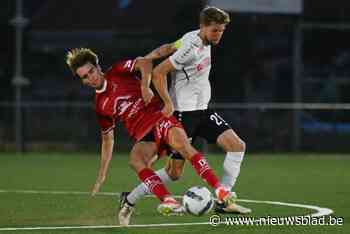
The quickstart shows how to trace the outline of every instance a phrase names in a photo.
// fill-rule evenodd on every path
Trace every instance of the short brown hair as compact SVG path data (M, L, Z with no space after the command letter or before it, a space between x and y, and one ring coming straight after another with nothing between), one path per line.
M88 63L90 63L96 66L97 66L98 62L98 57L91 49L85 48L76 48L69 51L66 56L66 62L73 74L74 75L76 75L76 71L79 67L83 66Z
M230 22L230 18L229 14L222 10L216 7L208 6L201 11L200 16L200 24L209 25L214 22L214 23L221 24L227 24Z

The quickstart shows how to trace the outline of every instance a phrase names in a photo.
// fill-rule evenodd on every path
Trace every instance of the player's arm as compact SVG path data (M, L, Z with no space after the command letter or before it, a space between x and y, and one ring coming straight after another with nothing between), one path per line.
M111 130L110 131L104 134L103 132L101 135L102 140L101 155L100 166L97 179L93 189L92 194L93 196L99 191L100 187L103 183L105 181L109 166L110 162L112 158L113 149L114 141L114 132L115 131Z
M142 96L146 105L150 102L154 95L151 89L150 88L151 79L152 75L152 67L153 69L152 61L149 59L143 58L139 57L141 58L137 58L134 67L134 69L141 72L141 78L142 76L141 83L141 88Z
M174 70L179 70L183 69L185 65L191 62L195 57L195 50L196 46L192 43L185 43L180 46L176 52L154 68L153 73L152 81L158 93L162 99L165 105L162 111L165 116L169 116L174 112L174 107L169 94L167 84L167 74Z
M167 80L167 74L171 72L171 71L175 69L174 67L168 58L161 63L158 66L157 65L153 71L153 75L152 80L153 84L164 103L164 107L162 111L164 115L168 117L169 116L173 114L174 108L173 104L168 91Z
M155 49L144 57L153 60L159 59L162 58L167 57L176 51L181 45L181 39L180 39L175 42L166 44L165 44Z

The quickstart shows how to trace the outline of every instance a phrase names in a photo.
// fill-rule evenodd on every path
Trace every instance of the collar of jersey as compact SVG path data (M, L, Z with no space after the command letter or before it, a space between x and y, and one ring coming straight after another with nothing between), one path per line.
M98 90L96 90L96 93L102 93L106 90L107 86L107 80L103 80L105 81L103 85L102 89Z

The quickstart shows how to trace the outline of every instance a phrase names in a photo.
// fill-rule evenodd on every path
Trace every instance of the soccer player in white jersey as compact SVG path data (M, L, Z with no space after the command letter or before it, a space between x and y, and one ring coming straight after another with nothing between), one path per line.
M222 10L215 7L208 7L203 9L200 15L200 29L198 30L186 33L182 38L173 43L163 45L144 57L155 60L173 54L157 66L153 70L154 81L163 82L167 80L163 78L171 74L170 94L165 90L157 90L160 95L165 102L165 106L169 114L173 113L182 124L188 136L194 140L197 136L205 139L210 143L217 143L226 153L223 165L223 174L221 182L227 189L232 190L240 171L240 167L245 153L245 144L229 125L218 113L207 108L211 97L211 88L209 80L209 75L211 67L211 45L217 45L221 38L230 19L229 15ZM157 173L164 183L178 179L182 174L185 161L179 154L173 153L165 168L161 169ZM131 214L126 212L124 206L133 206L137 200L149 193L145 184L141 184L130 193L122 193L121 198L119 217L119 222L129 222ZM215 211L225 213L237 213L246 214L252 211L248 208L243 207L235 203L228 206L221 204L217 204ZM168 87L164 85L161 87Z

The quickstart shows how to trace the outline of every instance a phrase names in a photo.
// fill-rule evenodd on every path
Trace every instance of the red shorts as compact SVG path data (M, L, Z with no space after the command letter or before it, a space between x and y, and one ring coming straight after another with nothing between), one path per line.
M183 127L181 123L173 116L169 117L166 117L159 121L153 129L153 133L154 135L158 150L158 157L161 157L167 154L167 150L169 149L169 138L168 134L170 129L174 127L178 127L183 129Z

